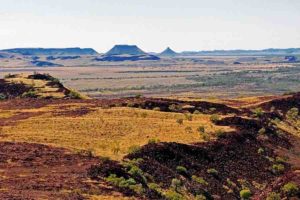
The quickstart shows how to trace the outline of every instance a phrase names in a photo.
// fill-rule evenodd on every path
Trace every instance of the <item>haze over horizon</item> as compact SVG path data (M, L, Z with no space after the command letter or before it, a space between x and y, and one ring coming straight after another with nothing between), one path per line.
M0 10L0 49L23 47L48 47L55 48L72 47L93 48L99 52L106 52L116 44L135 44L145 51L150 52L159 52L169 46L176 51L192 51L222 49L255 49L278 48L293 48L300 47L300 1L296 0L249 0L241 2L237 0L212 1L196 0L187 0L183 2L179 0L167 0L163 1L153 0L110 1L82 0L0 0L1 5Z

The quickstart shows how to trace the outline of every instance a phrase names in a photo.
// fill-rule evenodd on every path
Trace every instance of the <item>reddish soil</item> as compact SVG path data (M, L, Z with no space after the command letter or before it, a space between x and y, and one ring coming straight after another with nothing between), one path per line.
M15 199L83 199L84 198L75 192L80 191L84 193L97 194L110 194L111 189L107 187L94 184L90 182L86 182L88 178L87 174L87 170L90 166L99 162L99 158L97 158L76 154L72 154L66 150L61 148L55 148L38 144L2 142L0 144L0 190L1 188L0 199L6 199L8 200ZM64 191L74 191L72 192L62 192Z

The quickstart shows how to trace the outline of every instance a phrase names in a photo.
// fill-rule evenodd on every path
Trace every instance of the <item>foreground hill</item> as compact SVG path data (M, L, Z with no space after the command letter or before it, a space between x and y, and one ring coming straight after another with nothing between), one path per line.
M0 150L5 153L0 154L1 192L0 199L173 199L296 199L300 197L299 189L300 183L300 130L300 93L290 95L262 98L243 104L230 102L218 103L206 101L189 101L170 99L146 98L130 98L106 100L58 99L16 98L0 101Z
M40 74L36 74L30 75L18 74L14 75L8 74L4 79L0 79L0 93L1 99L24 98L43 98L47 99L52 98L60 98L58 99L67 98L85 98L80 94L63 86L59 81L59 80L47 74Z

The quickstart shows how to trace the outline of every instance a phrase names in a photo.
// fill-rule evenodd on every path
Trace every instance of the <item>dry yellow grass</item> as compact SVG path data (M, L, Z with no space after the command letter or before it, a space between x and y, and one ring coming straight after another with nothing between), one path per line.
M170 142L191 143L203 141L200 134L196 129L200 126L205 126L205 133L212 133L220 129L227 131L233 130L228 127L219 127L210 122L210 115L199 114L193 115L193 119L189 121L184 114L163 112L129 108L113 108L109 109L95 108L90 112L82 116L74 117L60 114L81 108L87 108L89 104L80 103L78 104L68 104L43 107L38 109L18 110L18 113L27 112L44 112L44 114L19 121L14 125L4 126L2 132L6 136L0 140L11 141L21 141L48 144L71 149L75 151L86 150L90 150L97 155L110 157L114 159L121 159L124 155L128 153L129 148L135 145L141 146L148 143L149 139L155 139L164 142ZM183 125L177 122L178 119L183 119Z

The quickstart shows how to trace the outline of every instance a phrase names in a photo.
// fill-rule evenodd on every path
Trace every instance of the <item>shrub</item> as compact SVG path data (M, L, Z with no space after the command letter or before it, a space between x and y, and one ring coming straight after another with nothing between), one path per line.
M0 100L5 100L7 97L5 94L1 93L0 94Z
M244 189L240 191L240 197L243 199L249 199L250 198L252 194L250 190L248 189Z
M159 143L161 141L158 139L153 138L148 140L148 144L152 144Z
M194 175L192 176L192 180L202 185L208 186L209 185L207 181L205 181L202 177L198 177Z
M171 186L175 191L179 191L181 187L182 184L180 180L175 178L173 180L172 178Z
M70 91L67 96L72 99L82 99L82 98L80 94L80 93L77 92L73 90L70 90Z
M138 167L136 166L132 166L130 170L127 172L130 174L134 177L139 179L142 180L143 184L147 185L145 184L147 184L147 180L145 176L144 175L143 171Z
M23 98L36 98L38 96L36 91L31 90L27 92L25 92L20 96Z
M158 192L156 193L161 193L162 192L161 188L158 184L154 183L149 183L148 186L149 189Z
M276 160L277 163L285 163L286 161L284 158L277 156L275 160Z
M204 134L203 132L202 137L204 141L209 141L210 139L210 138L209 134L205 133Z
M296 196L299 192L299 188L296 183L292 182L288 182L290 183L285 184L282 189L283 192L288 196L293 197L291 196Z
M269 194L268 195L266 199L267 200L281 200L280 194L273 192L272 192Z
M133 145L129 147L128 152L129 154L133 154L137 152L141 149L141 147L137 145Z
M288 119L293 119L291 120L297 119L298 115L299 115L299 111L298 108L291 108L287 113L286 115Z
M105 178L105 180L115 186L122 188L127 187L128 189L130 185L135 185L136 183L136 181L134 179L130 178L126 180L124 177L117 177L117 175L116 174L113 174L109 175L109 177Z
M199 126L197 129L198 132L201 133L205 133L205 127L203 126Z
M262 135L266 133L266 129L265 128L261 128L258 132L259 135Z
M177 119L176 122L181 125L183 124L183 119Z
M221 138L225 136L226 135L224 131L225 130L220 129L216 131L215 134L217 138Z
M260 108L257 108L253 110L252 111L254 115L254 116L259 118L263 116L264 112L262 109L263 108L258 107Z
M260 154L264 153L264 149L263 148L259 148L257 151L258 154Z
M283 164L273 164L272 167L272 172L276 174L281 174L283 171L284 173L285 167Z
M206 200L207 198L203 195L198 195L194 198L197 200Z
M143 112L142 114L141 112L141 117L144 118L145 118L149 115L145 112Z
M161 111L160 107L156 107L152 109L155 111Z
M188 125L185 129L185 132L190 134L191 133L193 132L191 127L189 126Z
M193 117L191 114L185 114L185 116L188 121L192 121Z
M184 198L182 195L177 192L173 190L168 190L165 194L166 199L169 200L183 200Z
M181 106L175 104L171 104L168 108L169 108L169 110L174 112L179 111L183 110L182 109Z
M176 169L177 172L181 174L188 174L188 172L186 168L182 166L177 166Z
M196 110L192 113L195 114L201 114L201 112L197 110Z
M220 116L216 114L212 114L214 115L211 115L210 120L214 123L216 123L218 120L219 122Z
M207 173L210 174L214 175L218 175L218 171L217 170L213 168L209 168L208 170L207 168Z

